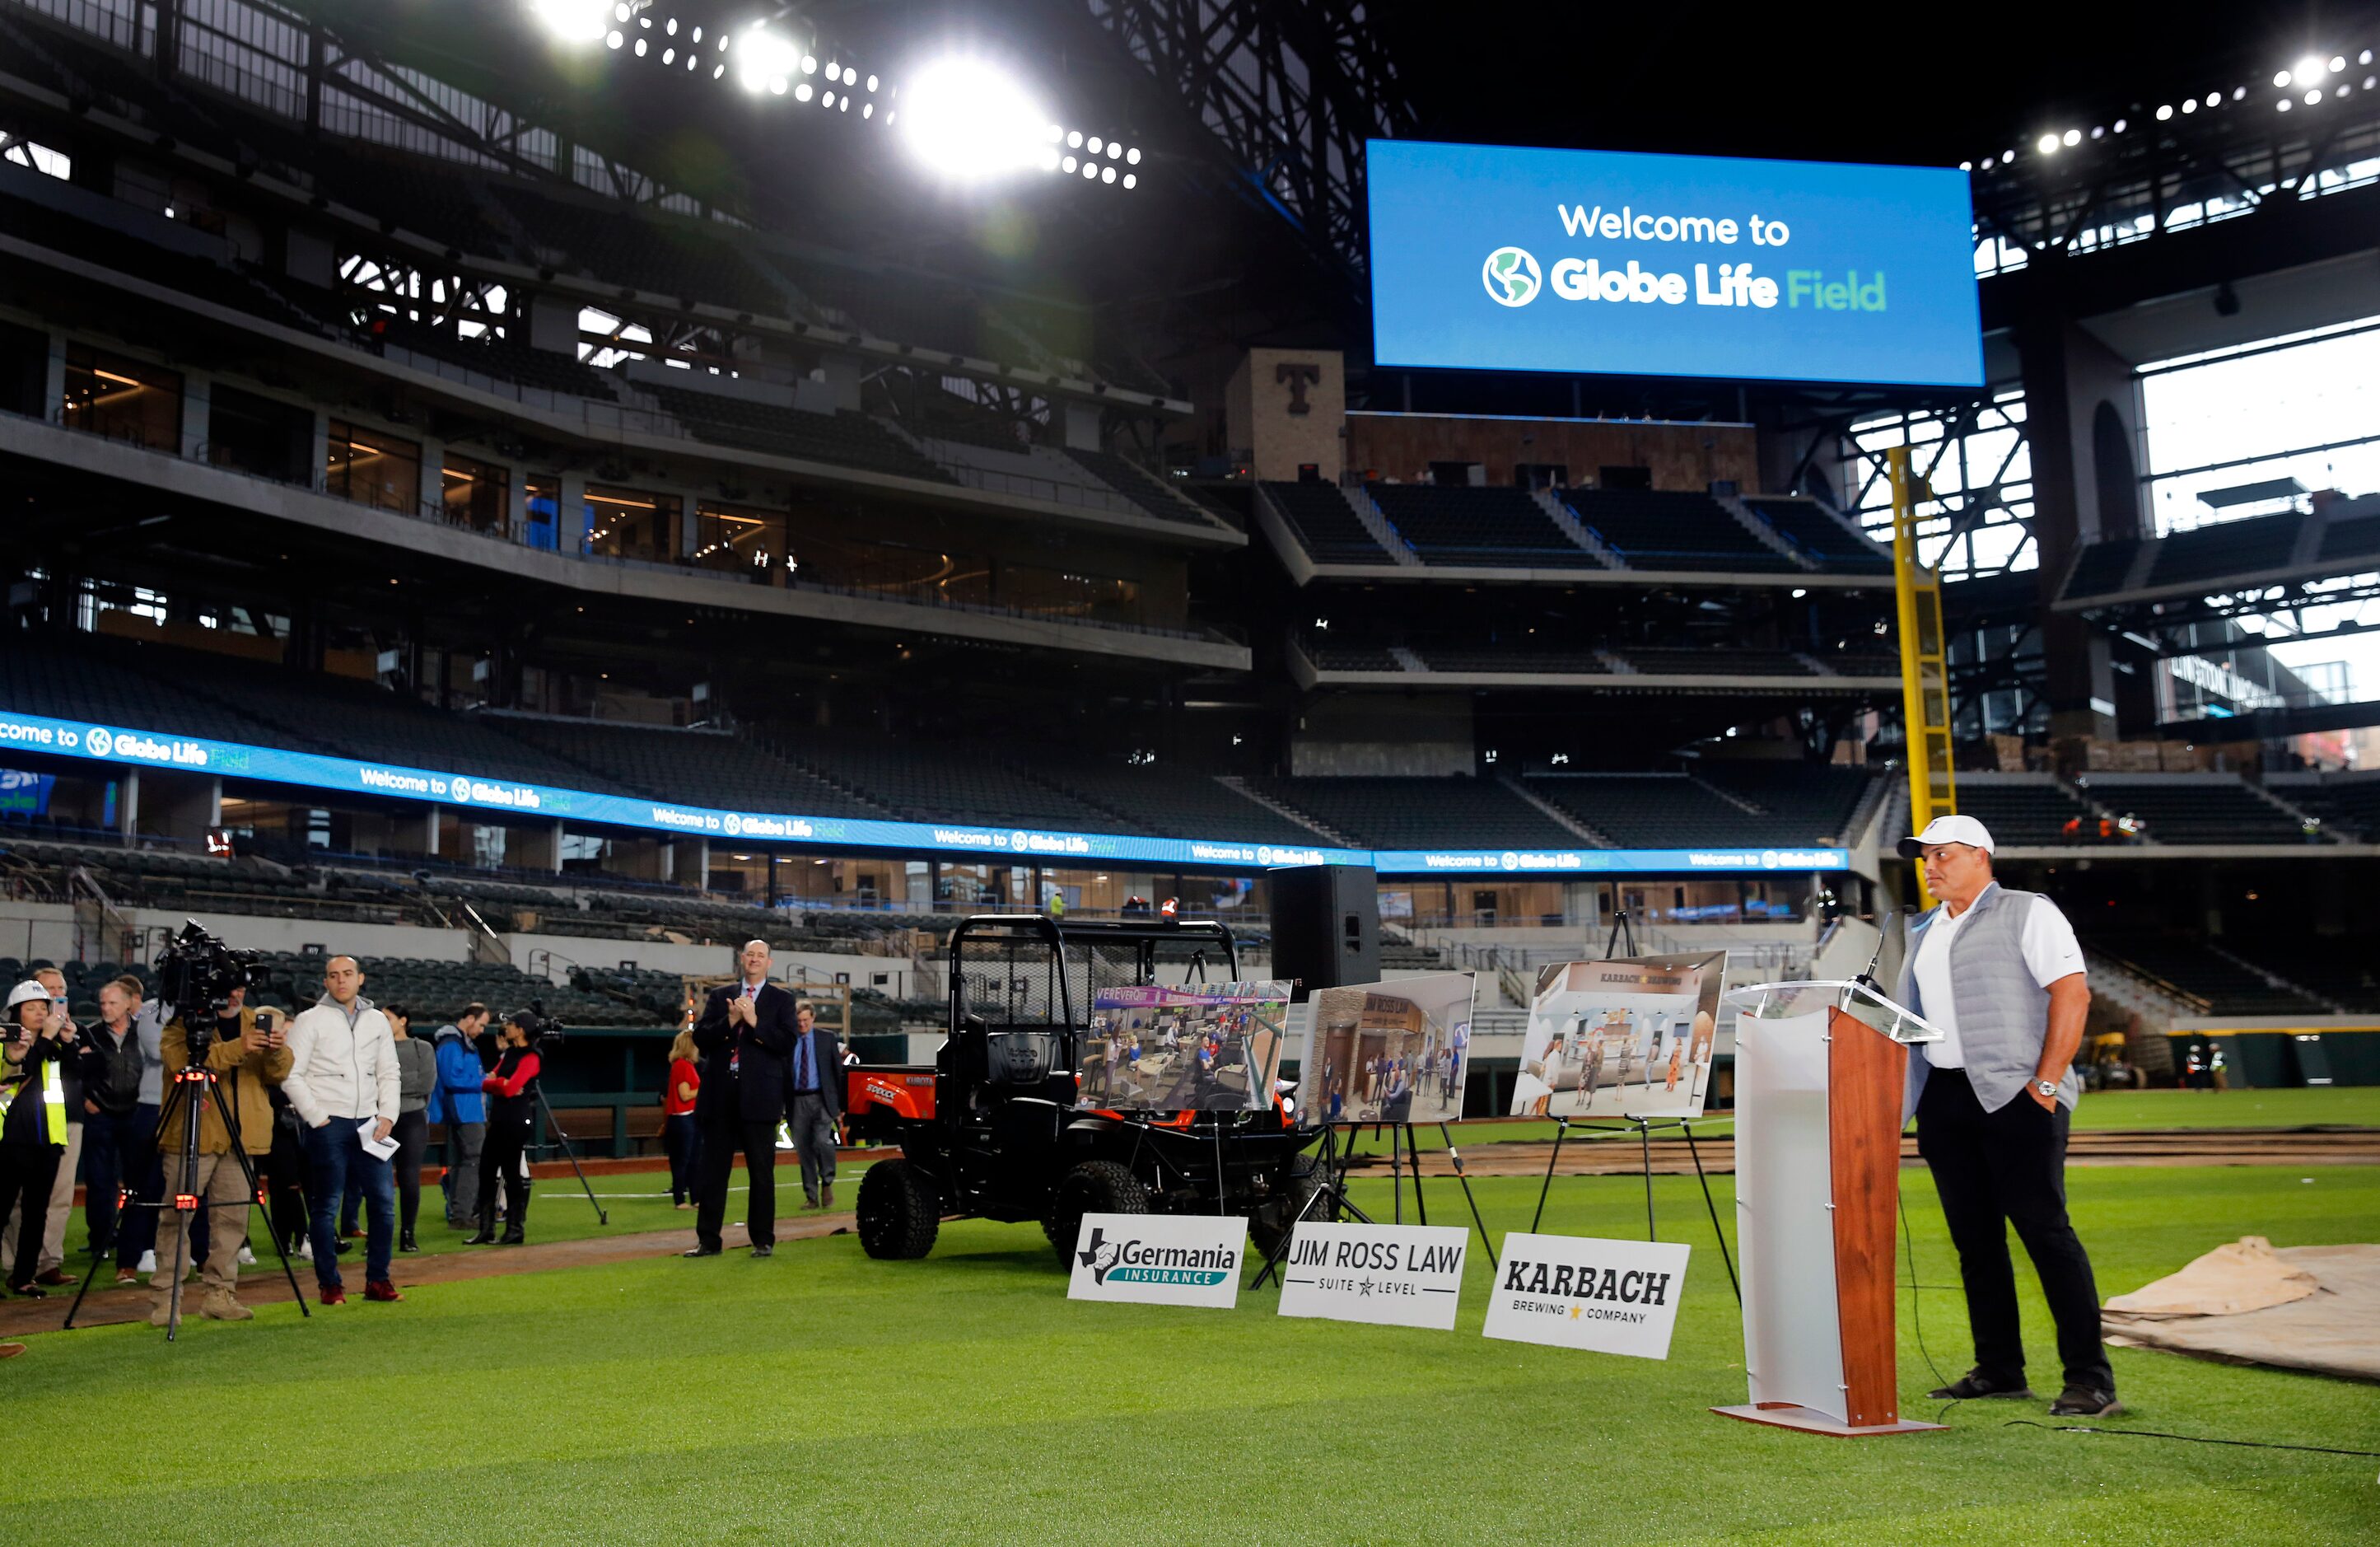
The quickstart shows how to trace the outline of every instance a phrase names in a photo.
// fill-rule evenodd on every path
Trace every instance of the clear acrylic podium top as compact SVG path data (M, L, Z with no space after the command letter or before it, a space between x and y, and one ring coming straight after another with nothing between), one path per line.
M1780 1018L1802 1016L1828 1008L1839 1008L1895 1041L1908 1045L1941 1041L1942 1031L1870 984L1853 980L1759 983L1729 990L1721 997L1722 1005L1759 1018Z

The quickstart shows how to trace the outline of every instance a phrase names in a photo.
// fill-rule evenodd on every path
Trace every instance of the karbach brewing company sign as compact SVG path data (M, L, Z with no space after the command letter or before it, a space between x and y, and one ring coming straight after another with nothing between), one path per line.
M1451 1330L1455 1321L1466 1249L1466 1234L1462 1228L1299 1223L1283 1270L1281 1315L1327 1318L1353 1322Z
M1506 1237L1483 1331L1486 1336L1655 1358L1666 1358L1690 1250L1685 1245L1514 1233Z

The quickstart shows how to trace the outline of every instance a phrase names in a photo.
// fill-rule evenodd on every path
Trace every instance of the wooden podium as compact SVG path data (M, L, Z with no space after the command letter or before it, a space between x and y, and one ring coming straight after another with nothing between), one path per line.
M1945 1426L1901 1419L1898 1407L1894 1241L1908 1043L1935 1040L1939 1033L1864 982L1763 984L1730 992L1726 1000L1736 1012L1736 1177L1749 1403L1711 1409L1730 1418L1841 1437L1932 1431Z

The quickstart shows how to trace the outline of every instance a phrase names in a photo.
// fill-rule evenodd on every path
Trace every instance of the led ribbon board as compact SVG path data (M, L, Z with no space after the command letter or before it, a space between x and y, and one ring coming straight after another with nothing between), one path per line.
M1977 387L1984 384L1968 175L1950 169L1374 140L1366 152L1376 361L1386 366Z
M793 843L810 847L978 854L1031 862L1138 861L1245 871L1326 863L1369 865L1380 871L1533 873L1592 871L1841 870L1849 865L1843 849L1383 852L1238 840L1058 832L723 810L523 783L455 770L431 771L83 722L72 722L0 712L0 749L468 809L493 820L558 821L677 834L726 843Z

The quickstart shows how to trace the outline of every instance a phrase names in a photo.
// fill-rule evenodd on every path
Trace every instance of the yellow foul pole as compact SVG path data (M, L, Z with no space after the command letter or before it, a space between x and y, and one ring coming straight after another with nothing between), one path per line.
M1899 646L1902 679L1912 831L1921 831L1935 817L1954 813L1957 809L1950 734L1946 640L1943 628L1938 574L1919 565L1916 542L1917 506L1922 481L1912 473L1909 448L1902 445L1887 450L1891 494ZM1918 894L1927 907L1933 904L1919 867Z

